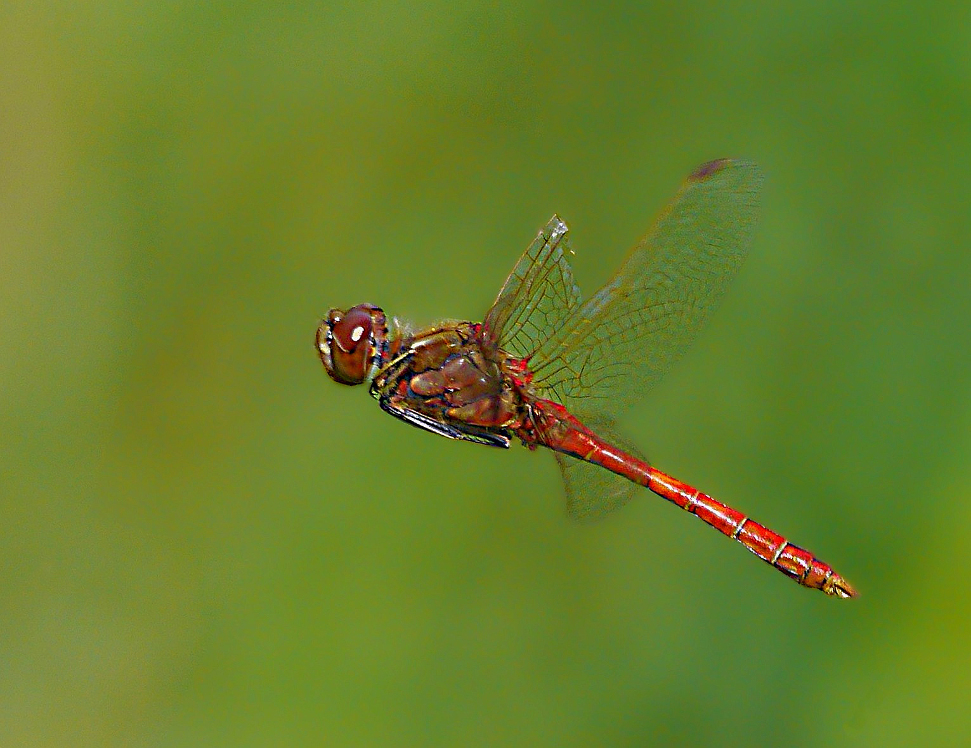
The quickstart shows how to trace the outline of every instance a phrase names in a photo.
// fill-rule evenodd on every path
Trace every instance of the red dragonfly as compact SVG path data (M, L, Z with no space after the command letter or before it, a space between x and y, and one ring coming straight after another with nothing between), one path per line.
M384 411L408 423L449 438L506 448L515 437L531 450L540 445L554 451L564 479L570 514L579 519L596 518L626 503L641 485L703 520L803 586L844 598L855 596L853 588L825 562L738 511L648 465L636 449L614 434L613 420L620 410L642 395L679 358L725 292L744 258L757 219L761 175L755 164L724 159L698 167L613 277L585 303L571 273L566 224L555 215L521 256L482 323L459 322L413 331L372 304L361 304L346 311L333 308L317 328L316 345L328 375L347 386L366 383Z

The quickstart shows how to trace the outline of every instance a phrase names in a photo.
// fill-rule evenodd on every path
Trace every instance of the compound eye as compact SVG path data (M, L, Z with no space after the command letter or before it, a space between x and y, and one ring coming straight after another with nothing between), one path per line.
M365 349L369 348L373 323L370 312L356 307L347 312L344 316L333 322L332 329L333 341L341 353L351 355ZM364 359L370 351L364 350Z
M373 312L380 310L370 305L359 305L345 312L339 309L332 309L325 320L321 322L317 332L317 348L327 373L337 382L350 385L356 385L364 382L372 365L375 347Z

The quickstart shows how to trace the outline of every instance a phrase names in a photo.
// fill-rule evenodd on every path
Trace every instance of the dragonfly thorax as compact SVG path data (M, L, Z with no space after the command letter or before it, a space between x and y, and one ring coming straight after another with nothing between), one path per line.
M360 304L348 310L331 309L326 318L322 320L317 329L316 344L322 362L329 376L339 383L350 385L360 384L371 380L377 372L386 364L389 357L390 338L387 319L382 309L370 304Z

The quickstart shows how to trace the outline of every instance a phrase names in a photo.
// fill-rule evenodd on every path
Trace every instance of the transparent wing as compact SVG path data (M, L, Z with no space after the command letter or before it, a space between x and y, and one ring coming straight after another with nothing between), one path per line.
M494 353L499 348L516 357L527 358L550 336L551 332L564 326L581 305L581 296L573 278L567 255L572 253L568 245L566 224L554 215L526 250L508 277L495 302L483 321L483 343L488 353Z
M633 250L614 277L574 313L554 317L563 325L546 327L547 337L535 346L530 364L538 394L559 401L577 413L617 413L644 393L679 358L720 301L745 256L757 220L761 174L753 163L724 160L703 165L690 175L672 203L661 214L651 231ZM511 321L518 314L506 314Z
M582 522L598 520L627 503L641 487L627 479L596 465L559 453L555 453L565 486L567 512L572 518ZM641 459L645 459L636 446L617 434L607 420L594 417L585 424L602 439Z

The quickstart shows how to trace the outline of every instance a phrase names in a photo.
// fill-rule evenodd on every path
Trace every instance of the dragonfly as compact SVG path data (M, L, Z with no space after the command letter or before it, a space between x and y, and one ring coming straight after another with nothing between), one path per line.
M678 360L718 304L746 255L758 217L761 174L755 163L723 158L697 167L610 280L585 302L572 276L567 225L555 214L519 259L482 322L450 322L416 330L370 303L329 311L316 330L316 348L329 377L344 385L366 384L383 411L413 426L453 439L507 449L515 439L531 450L544 446L555 454L564 481L568 513L579 521L599 518L625 504L643 487L701 519L801 585L844 599L857 593L830 565L739 511L651 466L636 447L617 434L616 417L641 396Z

